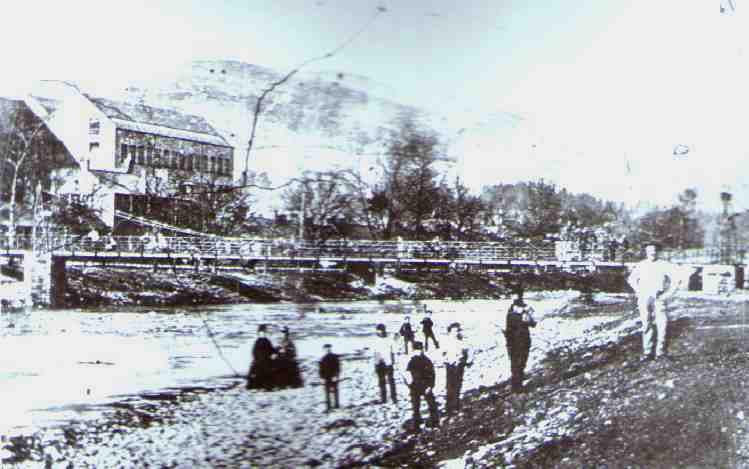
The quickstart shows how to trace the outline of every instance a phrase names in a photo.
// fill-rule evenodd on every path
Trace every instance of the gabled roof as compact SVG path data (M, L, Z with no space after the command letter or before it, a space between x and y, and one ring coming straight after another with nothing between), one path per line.
M48 98L41 97L37 96L32 96L45 110L49 114L53 113L59 106L59 100Z
M115 123L118 128L135 131L149 133L229 147L231 146L204 118L171 109L158 108L140 104L115 101L103 98L97 98L86 96L95 106Z
M4 112L3 113L15 111L21 108L24 104L23 100L1 97L0 98L0 112Z

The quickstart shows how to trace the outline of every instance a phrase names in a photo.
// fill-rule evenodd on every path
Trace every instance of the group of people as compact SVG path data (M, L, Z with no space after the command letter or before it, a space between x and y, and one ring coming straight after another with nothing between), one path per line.
M303 381L297 358L296 347L291 339L288 327L282 329L283 337L278 347L274 347L267 335L267 324L260 324L258 328L258 336L253 347L253 360L247 376L247 389L254 389L269 390L302 387Z
M434 392L436 377L434 357L438 357L445 369L446 395L445 412L448 419L461 410L460 396L465 369L473 364L472 352L464 340L460 322L449 323L441 346L435 335L435 326L430 312L424 307L424 318L421 322L424 342L417 340L408 315L397 333L389 338L385 324L376 324L376 337L371 348L373 369L378 381L380 403L397 402L396 370L407 386L413 413L413 432L421 432L421 401L426 402L429 413L427 427L440 426L440 415ZM667 317L665 303L681 285L675 277L671 265L657 260L656 246L647 246L646 259L634 266L628 278L629 283L638 297L638 307L642 324L643 361L665 357ZM288 336L288 329L284 328L284 340L279 348L274 348L265 336L266 326L261 324L253 352L254 360L248 376L248 388L272 389L276 387L301 386L302 381L293 344ZM507 312L504 334L511 370L510 384L513 393L524 393L525 370L531 346L530 329L536 326L533 308L524 301L520 290ZM338 384L341 379L341 358L332 351L332 344L325 344L325 354L319 362L319 375L323 383L327 411L340 407ZM397 367L401 338L407 361L404 367ZM430 358L426 353L430 339L440 352L435 351Z
M411 344L411 353L404 368L400 373L408 388L413 414L413 431L420 431L422 422L421 409L422 398L427 404L429 415L427 426L436 427L440 425L439 413L434 391L436 380L435 364L425 352L427 344L414 340L412 335L405 334L403 325L395 337L404 337L406 351ZM446 371L446 411L448 419L460 410L460 393L465 368L472 365L472 357L470 349L464 341L460 323L454 322L447 327L447 335L443 341L441 357ZM398 398L395 376L398 343L389 338L384 324L377 324L376 329L377 337L372 348L372 360L380 391L380 402L384 404L388 402L388 390L393 403L397 402ZM432 338L436 347L440 347L434 335L434 322L429 318L425 338ZM407 318L404 326L411 324Z
M432 312L428 310L426 305L422 305L424 316L420 323L422 327L422 332L424 337L423 344L427 351L429 348L429 340L431 339L436 349L439 349L440 347L434 333L434 323L431 317ZM399 330L399 335L403 338L404 344L404 350L407 355L409 352L409 344L413 345L416 340L416 335L410 321L410 316L405 316L404 321Z
M399 400L396 382L396 371L407 386L413 414L413 431L419 432L422 424L421 407L422 399L426 402L429 414L426 426L433 427L440 426L440 417L434 391L436 381L435 360L444 366L445 372L446 394L445 413L448 420L461 410L460 397L465 369L473 364L472 352L464 338L461 324L455 321L448 325L441 344L437 339L431 311L424 307L421 323L424 341L417 340L410 321L410 316L406 316L397 334L389 336L385 324L377 324L375 328L376 337L371 347L371 358L374 372L377 378L380 402L384 404L388 402L388 395L393 404ZM263 324L258 327L258 337L253 348L253 360L247 379L247 388L269 390L281 388L302 386L302 380L296 358L295 348L289 336L288 328L283 328L284 338L278 348L273 346L267 336L267 325ZM514 391L521 391L524 370L530 346L530 335L527 328L535 326L531 308L523 302L521 294L515 301L508 312L505 334L513 372L512 385ZM340 356L332 351L332 344L324 344L325 354L318 363L318 372L323 386L327 412L340 407L339 386L342 370ZM432 358L426 354L431 340L435 348ZM405 353L404 366L399 367L397 357ZM401 339L404 347L401 352Z

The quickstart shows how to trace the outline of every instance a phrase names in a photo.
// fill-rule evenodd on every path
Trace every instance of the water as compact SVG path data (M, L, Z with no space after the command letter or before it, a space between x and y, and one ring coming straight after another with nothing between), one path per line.
M134 394L182 386L224 384L237 373L243 377L247 371L258 324L269 323L272 343L278 344L284 324L290 328L308 381L316 379L316 362L323 353L322 344L331 342L336 353L344 354L344 368L369 366L367 346L374 336L376 323L384 323L390 333L397 332L406 312L418 332L421 315L415 313L413 302L348 302L342 303L251 305L236 305L195 308L125 308L114 311L40 311L0 315L0 412L3 416L0 432L16 427L36 426L68 419L96 416L96 405L121 399ZM503 321L510 300L486 301L428 301L440 336L451 321L459 320L473 343L488 347L497 344L497 331L493 324ZM569 293L529 301L541 316L569 301ZM210 339L209 329L220 348Z

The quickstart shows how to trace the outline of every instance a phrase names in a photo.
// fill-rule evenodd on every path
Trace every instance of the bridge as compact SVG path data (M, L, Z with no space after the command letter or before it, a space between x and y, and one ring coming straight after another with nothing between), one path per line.
M304 265L308 264L361 263L392 265L478 265L483 266L508 265L534 265L538 266L587 265L593 264L612 267L622 267L622 259L610 259L601 251L594 251L568 259L560 259L553 243L538 244L501 242L408 241L332 240L320 242L252 238L133 236L104 237L96 239L89 237L51 236L37 239L35 243L29 238L15 238L11 244L7 239L0 240L0 255L8 257L21 257L33 249L67 261L99 263L143 262L147 261L162 263L199 260L220 265L241 262L245 264L264 264L268 267L284 264Z
M475 269L500 272L523 271L547 272L554 271L587 272L624 269L627 263L639 260L603 249L569 252L559 250L559 243L499 242L333 240L322 242L298 241L286 239L232 238L213 236L172 236L140 236L43 236L36 239L17 237L12 240L0 239L0 256L24 262L24 276L40 290L41 303L56 305L65 296L65 270L67 265L106 266L111 268L194 269L228 270L233 269L290 270L349 270L382 272L386 270L417 269L422 270ZM664 257L678 263L698 265L716 264L719 250L709 248L700 250L665 252ZM33 258L36 262L26 263Z

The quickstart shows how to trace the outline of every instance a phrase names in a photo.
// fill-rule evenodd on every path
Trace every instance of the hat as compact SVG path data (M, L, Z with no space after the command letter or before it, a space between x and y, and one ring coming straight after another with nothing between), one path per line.
M376 325L376 329L381 331L385 331L386 330L386 326L383 324L381 323Z
M413 349L416 350L423 350L423 346L422 342L418 341L414 341L416 342L413 342Z
M459 331L461 328L461 326L459 322L454 322L449 325L448 325L447 329L448 333L454 328L458 329Z
M289 328L286 326L285 326L282 328L282 332L285 334L289 333Z
M332 348L332 345L328 343L324 344L323 348L330 349L328 348Z
M267 330L267 325L265 324L260 324L258 327L258 332L266 332Z

